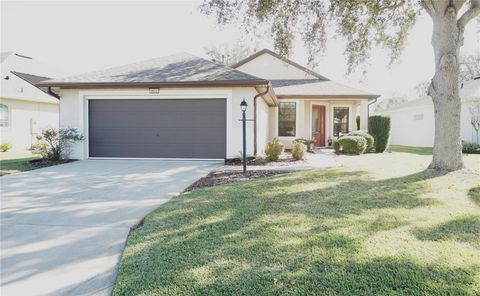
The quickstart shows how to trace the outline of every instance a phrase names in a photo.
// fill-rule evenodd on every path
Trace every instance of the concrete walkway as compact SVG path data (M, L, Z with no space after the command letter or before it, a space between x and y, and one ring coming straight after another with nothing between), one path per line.
M171 198L197 179L220 166L219 162L189 161L119 160L90 160L76 162L32 171L0 178L1 192L1 246L0 263L1 271L0 292L1 296L52 295L109 295L114 284L116 271L130 228L151 211Z
M319 149L314 151L314 153L305 153L305 161L292 164L285 164L275 165L274 163L266 165L252 165L248 166L248 170L265 170L288 171L305 170L319 168L324 168L335 167L339 166L335 159L335 154L333 149ZM236 171L244 169L242 166L225 165L219 170L226 171Z

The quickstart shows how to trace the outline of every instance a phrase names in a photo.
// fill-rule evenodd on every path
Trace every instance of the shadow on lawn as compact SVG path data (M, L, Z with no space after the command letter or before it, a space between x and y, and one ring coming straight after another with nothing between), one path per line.
M416 237L421 240L429 240L434 241L447 240L451 240L468 243L480 249L480 216L472 215L464 216L457 217L445 223L427 228L416 228L413 232Z
M360 239L341 232L346 222L341 222L341 218L355 216L370 210L400 208L408 209L433 205L438 202L421 196L430 190L424 181L440 175L426 172L385 180L368 180L363 172L346 173L335 170L318 170L279 176L235 185L219 186L184 194L159 208L146 219L144 225L131 234L120 268L114 295L160 294L165 295L304 295L308 294L323 295L424 294L467 294L474 281L474 272L468 269L452 269L420 265L405 258L394 257L366 258L360 256ZM392 229L405 225L405 221L379 214L369 225L370 232Z
M479 206L480 206L480 186L479 186L471 188L468 192L468 195L471 200Z

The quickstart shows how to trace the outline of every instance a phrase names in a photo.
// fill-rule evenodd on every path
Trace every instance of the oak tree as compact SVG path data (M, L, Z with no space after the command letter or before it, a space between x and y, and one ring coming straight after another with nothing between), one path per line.
M288 56L292 49L292 45L296 36L301 36L308 53L310 65L315 66L315 57L324 50L327 43L327 28L336 28L336 34L346 39L345 55L349 72L367 61L374 46L382 46L389 51L392 62L398 59L404 47L407 34L420 14L427 13L433 21L433 32L431 39L435 64L435 72L428 89L428 94L432 97L435 111L435 136L432 161L429 168L440 170L456 170L463 167L461 147L460 126L461 103L459 96L459 50L463 43L465 26L480 14L480 0L264 0L204 0L200 10L209 15L214 15L219 25L238 21L246 31L254 30L257 25L267 25L273 38L275 48L282 56Z

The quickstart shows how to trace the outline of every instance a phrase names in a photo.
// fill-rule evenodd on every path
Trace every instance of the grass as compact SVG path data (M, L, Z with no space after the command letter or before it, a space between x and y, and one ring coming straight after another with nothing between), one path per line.
M30 160L38 159L42 156L36 154L28 153L0 153L0 176L31 170L36 168L29 163Z
M431 147L416 147L406 146L394 145L390 145L388 149L388 151L393 152L397 152L410 153L420 155L432 155L433 148Z
M478 295L480 291L480 208L476 201L478 197L478 172L467 171L442 174L424 172L430 157L403 153L388 153L357 156L340 156L337 160L345 166L340 168L299 172L235 184L196 190L176 197L147 216L143 225L130 234L119 269L113 295ZM478 166L479 156L466 162L470 168Z

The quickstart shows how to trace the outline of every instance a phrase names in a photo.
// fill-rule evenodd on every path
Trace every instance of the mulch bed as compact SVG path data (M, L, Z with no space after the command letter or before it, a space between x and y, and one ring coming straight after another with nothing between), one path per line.
M251 158L248 159L247 164L251 166L285 166L290 165L301 164L305 162L305 160L294 160L290 153L286 153L281 155L277 161L270 161L267 159L263 157ZM242 163L240 159L236 158L234 159L228 159L225 161L225 165L240 166Z
M47 167L56 165L63 164L75 161L77 161L72 159L55 161L50 160L38 159L34 159L36 160L31 160L30 159L29 164L34 167L39 168Z
M261 178L275 175L289 173L285 171L261 170L257 170L255 171L247 171L247 175L245 177L242 171L226 171L212 172L198 180L194 183L185 189L184 192L189 192L197 189L219 185L235 183L243 181Z

